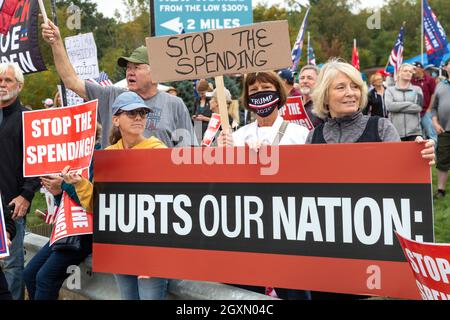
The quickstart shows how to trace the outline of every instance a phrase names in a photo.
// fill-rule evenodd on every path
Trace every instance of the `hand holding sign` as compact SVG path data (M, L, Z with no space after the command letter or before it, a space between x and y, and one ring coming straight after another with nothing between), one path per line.
M77 171L75 171L69 172L70 168L70 166L66 166L62 171L61 173L65 182L68 184L72 184L73 185L77 184L82 181L83 178L82 178L81 174Z

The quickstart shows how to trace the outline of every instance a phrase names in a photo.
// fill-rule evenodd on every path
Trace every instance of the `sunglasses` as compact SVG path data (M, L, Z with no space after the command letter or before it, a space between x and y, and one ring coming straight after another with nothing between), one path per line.
M135 119L138 114L141 118L145 118L148 115L150 111L149 110L144 108L139 108L141 109L136 109L128 111L120 111L115 114L118 116L124 113L125 114L130 118L131 118Z

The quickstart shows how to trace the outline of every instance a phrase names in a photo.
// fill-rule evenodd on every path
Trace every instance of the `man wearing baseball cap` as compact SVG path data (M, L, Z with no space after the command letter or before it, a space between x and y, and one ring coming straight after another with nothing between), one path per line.
M144 137L156 136L169 147L180 147L194 145L198 145L195 136L188 110L184 103L180 98L158 91L158 83L153 81L148 60L147 48L143 46L134 50L130 56L118 58L118 65L126 69L126 78L129 90L138 94L152 111L148 116ZM42 24L42 35L45 41L51 46L57 71L66 87L73 91L86 100L98 99L98 118L103 128L102 148L108 147L108 136L111 126L111 118L112 114L111 107L114 101L119 95L127 90L122 88L112 87L103 87L80 79L74 70L68 58L58 27L48 20L48 24Z
M294 75L292 71L288 69L283 69L278 72L278 74L283 81L285 89L286 92L288 97L298 96L302 96L301 95L300 91L295 88L294 85Z
M411 64L414 66L414 74L411 83L414 85L419 86L422 90L424 98L423 108L420 114L421 118L421 123L425 136L435 141L437 145L437 135L432 123L431 114L431 100L436 88L436 81L430 76L426 73L422 64L418 61L416 61Z
M446 192L446 186L448 178L448 172L450 168L450 83L448 77L446 80L442 81L437 85L431 109L433 125L438 135L438 141L436 154L437 154L437 166L438 189L435 195L436 198L441 198L445 196ZM445 61L443 68L449 75L450 71L450 58Z

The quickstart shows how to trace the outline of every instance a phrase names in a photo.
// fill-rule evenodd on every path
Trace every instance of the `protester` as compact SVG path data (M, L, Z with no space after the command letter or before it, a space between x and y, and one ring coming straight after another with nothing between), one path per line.
M441 198L445 196L446 192L446 186L448 178L448 172L450 168L450 86L449 77L446 80L439 83L436 89L433 103L432 104L432 119L434 127L438 135L437 154L437 166L438 189L435 195L436 198ZM444 68L448 71L450 71L450 58L445 61Z
M148 60L148 53L145 45L134 50L130 57L122 57L118 59L118 65L126 69L126 77L129 90L138 94L152 111L148 116L144 133L144 137L156 136L170 147L180 147L194 145L198 145L194 133L189 113L183 101L179 98L158 90L158 84L153 80ZM62 41L59 29L49 20L47 24L42 24L42 35L45 41L51 46L57 71L62 80L67 88L73 91L86 100L99 99L98 112L99 119L103 127L104 132L109 132L111 125L111 119L112 115L111 106L116 97L127 90L112 86L103 87L90 82L81 80L75 72L69 60ZM108 138L105 134L102 140L103 149L109 145Z
M22 120L22 112L27 111L20 103L19 95L24 85L24 79L23 74L17 64L10 64L2 63L0 67L0 150L2 150L0 157L0 187L3 203L7 206L14 207L12 218L15 222L16 234L10 249L10 256L4 260L4 271L9 287L10 292L15 300L24 299L23 268L24 270L24 252L23 243L25 231L25 217L29 210L34 195L40 184L38 178L23 178L23 143Z
M421 120L421 125L423 129L425 136L434 140L437 144L437 136L436 132L432 123L431 110L431 100L436 88L436 81L424 71L423 65L417 61L412 63L415 72L412 79L411 83L421 88L422 90L424 100L423 105L422 111L420 112Z
M196 89L199 95L194 102L194 107L192 119L194 122L194 127L200 124L201 128L201 138L207 129L211 116L211 112L209 104L210 98L206 96L208 92L213 92L207 80L202 79L197 82Z
M53 100L50 98L48 98L44 100L43 103L43 107L46 109L52 108L54 104Z
M331 60L323 66L317 80L317 84L313 94L314 112L326 121L326 122L309 133L306 143L315 144L352 143L359 142L399 142L400 138L395 128L387 118L364 116L361 111L367 103L367 87L359 71L349 64L338 60ZM432 164L434 163L434 141L430 140L426 141L419 137L415 141L425 145L421 156ZM349 299L362 298L362 296L317 292L312 292L312 299Z
M289 123L283 120L279 114L278 110L284 105L287 99L282 80L273 72L260 72L248 74L244 81L242 99L243 103L246 108L256 113L256 121L245 126L232 133L231 130L222 130L217 141L219 146L243 146L247 145L253 149L258 149L264 145L270 145L274 146L281 145L304 144L306 138L308 134L308 129L293 123ZM278 296L283 299L310 299L309 292L299 290L295 290L280 288L276 288L275 291ZM238 286L246 289L264 294L267 288L262 287L248 286Z
M383 83L384 80L382 75L379 73L374 73L370 78L370 83L373 88L369 91L368 96L368 102L367 106L363 111L364 114L373 116L377 116L381 117L386 118L388 117L388 113L386 109L385 102L385 91L386 89Z
M79 242L79 248L68 248L54 244L50 247L50 240L45 244L28 263L24 271L24 278L28 294L29 300L57 300L64 281L70 275L67 271L70 266L77 266L87 258L92 252L92 233L85 235L77 235L71 237L77 237ZM70 198L74 200L79 205L81 205L72 185L61 184L63 178L57 177L52 178L48 178L44 180L44 185L52 194L56 200L56 205L59 206L63 200L62 196L62 192L66 192ZM59 189L51 188L49 183L45 181L58 180ZM61 239L64 242L68 239Z
M50 247L50 241L45 244L28 263L24 271L24 278L28 294L29 300L57 300L64 280L71 274L67 272L69 266L77 266L87 258L92 252L92 234L76 235L77 240L72 242L79 242L79 248L69 248L64 246L65 239L59 240L63 242L62 246L57 242ZM64 192L79 205L81 205L73 185L65 183L62 176L55 175L53 176L41 177L42 185L47 194L54 202L55 206L60 206ZM95 151L102 147L100 143L102 130L101 125L97 122ZM93 172L93 163L92 161L89 170L89 176L92 182ZM50 214L47 209L47 215Z
M283 81L284 87L286 91L287 97L300 96L302 96L301 95L300 91L295 88L294 85L294 73L289 69L284 69L280 71L279 70L278 74Z
M299 77L299 81L300 91L304 105L305 110L314 127L316 127L324 122L316 115L312 113L313 107L313 103L311 98L314 88L316 84L317 77L319 73L319 69L314 65L306 65L300 70Z
M118 96L112 107L112 120L113 126L110 136L110 145L106 150L116 150L166 148L163 142L154 137L145 138L143 134L145 129L146 115L152 110L140 96L133 92L125 92ZM115 275L122 299L131 300L149 300L164 299L167 293L168 279L156 278L150 278L146 276L120 275ZM81 204L88 212L93 212L93 185L89 180L83 179L80 175L75 172L69 172L70 167L65 167L62 173L65 182L74 185Z
M308 131L307 129L293 123L287 123L279 116L278 111L286 102L286 94L281 79L273 72L260 72L248 74L245 79L242 99L244 106L251 111L256 112L256 121L245 126L232 133L222 131L218 138L219 146L243 146L247 145L257 148L263 144L270 145L278 144L282 145L291 144L304 144Z
M421 88L413 85L411 82L414 71L414 67L409 64L404 64L399 67L396 85L386 89L385 98L386 107L389 113L389 118L399 134L402 141L413 141L422 134L420 114L422 110L423 100L423 94Z
M14 237L16 232L15 227L14 221L12 220L11 215L8 211L8 208L3 208L5 223L5 227L7 238L8 243L7 244L8 248L11 244L11 241ZM0 301L5 300L11 300L13 299L11 294L8 288L8 284L5 277L5 276L0 265ZM2 258L0 258L1 262Z

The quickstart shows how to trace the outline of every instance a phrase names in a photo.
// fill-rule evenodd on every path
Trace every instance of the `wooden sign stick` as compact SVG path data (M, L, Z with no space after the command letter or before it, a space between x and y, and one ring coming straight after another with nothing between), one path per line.
M227 104L226 100L225 91L224 79L223 76L216 76L215 79L216 88L218 104L219 104L219 114L220 112L222 130L226 130L230 129Z
M45 7L43 1L44 0L38 0L38 1L40 8L44 21L45 24L48 24L48 17L46 13Z

